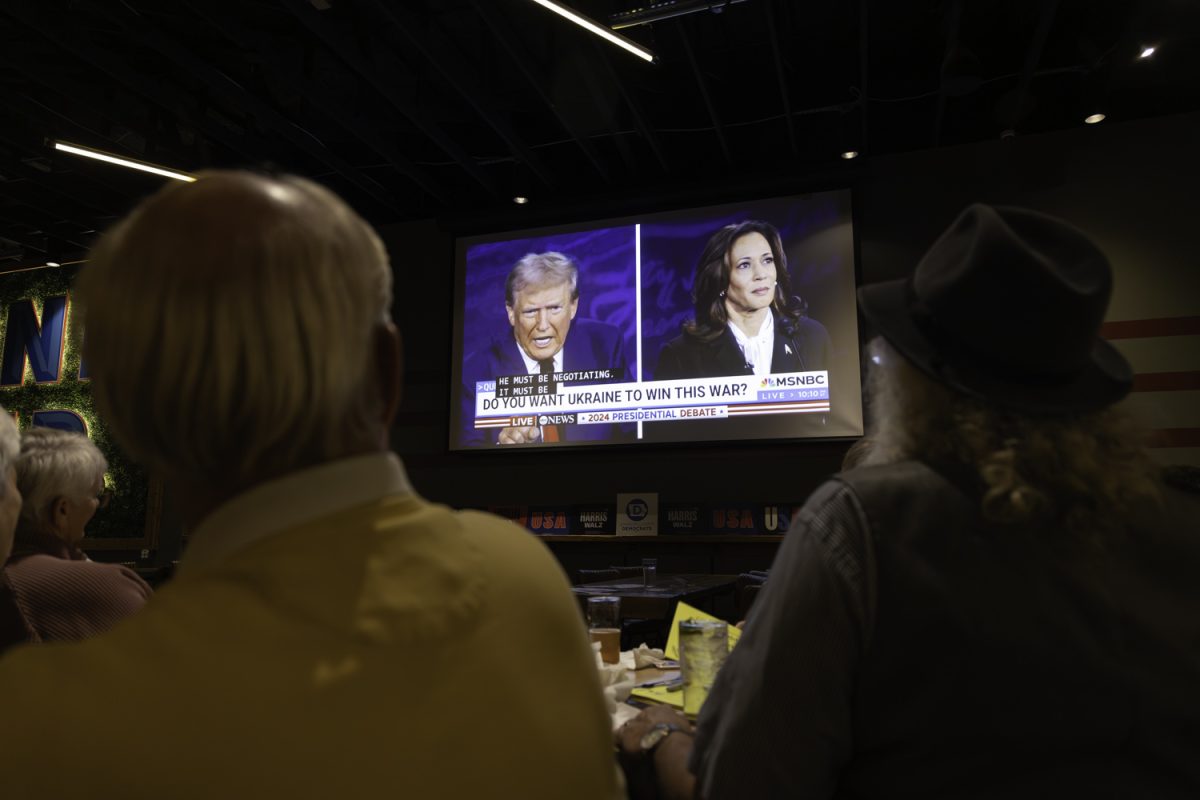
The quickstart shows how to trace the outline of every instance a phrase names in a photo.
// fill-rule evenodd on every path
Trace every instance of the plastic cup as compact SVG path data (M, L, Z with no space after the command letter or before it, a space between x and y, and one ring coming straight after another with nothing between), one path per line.
M728 653L728 625L723 621L686 619L679 622L679 649L685 714L693 717L698 714Z
M643 570L643 575L644 587L648 587L655 584L657 572L657 558L643 558L641 562Z

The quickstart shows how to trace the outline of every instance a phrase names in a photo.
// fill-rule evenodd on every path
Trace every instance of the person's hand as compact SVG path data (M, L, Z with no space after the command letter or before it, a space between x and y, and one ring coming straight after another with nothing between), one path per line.
M672 736L660 742L652 760L641 748L641 740L656 724L665 723L676 725L689 734L694 733L694 727L681 713L667 706L654 706L644 710L616 731L615 738L618 749L618 761L624 771L629 797L633 800L657 800L661 798L693 798L695 793L694 779L687 770L687 761L692 745L691 736Z
M640 741L656 724L665 723L677 725L687 732L693 732L693 726L683 714L668 706L651 706L617 729L615 736L617 745L623 754L630 756L639 756L642 752Z
M743 620L739 621L735 624L735 628L739 630L743 630L747 620Z
M498 444L518 444L529 443L538 441L541 437L540 429L536 426L523 426L521 427L506 427L501 430L498 437Z

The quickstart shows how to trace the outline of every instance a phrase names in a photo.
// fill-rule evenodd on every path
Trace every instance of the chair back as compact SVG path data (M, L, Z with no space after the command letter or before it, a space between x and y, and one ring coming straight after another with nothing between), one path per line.
M621 575L619 571L613 568L606 568L604 569L581 569L576 571L574 585L619 579Z
M767 578L764 573L749 572L740 574L735 585L735 591L738 619L745 620L760 590L765 586Z

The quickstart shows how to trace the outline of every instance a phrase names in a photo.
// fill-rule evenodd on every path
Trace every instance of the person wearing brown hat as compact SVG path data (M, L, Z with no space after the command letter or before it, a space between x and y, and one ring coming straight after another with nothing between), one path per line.
M642 737L658 723L680 726L643 759L657 767L658 790L666 797L993 797L1090 796L1180 798L1200 795L1200 499L1161 484L1136 429L1114 405L1133 386L1130 365L1098 334L1111 291L1112 273L1104 254L1084 234L1063 221L1026 209L976 205L968 207L925 255L910 278L860 288L859 307L880 336L869 345L869 450L862 466L836 476L812 494L787 536L739 643L720 674L693 730L663 709L646 712L617 735L628 762L636 759Z

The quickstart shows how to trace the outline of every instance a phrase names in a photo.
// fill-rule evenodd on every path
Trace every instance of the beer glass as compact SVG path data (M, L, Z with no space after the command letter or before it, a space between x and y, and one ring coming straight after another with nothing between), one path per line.
M620 658L620 637L621 631L620 598L613 596L598 596L587 598L587 616L590 640L601 644L601 659L606 663L613 664L618 663Z

